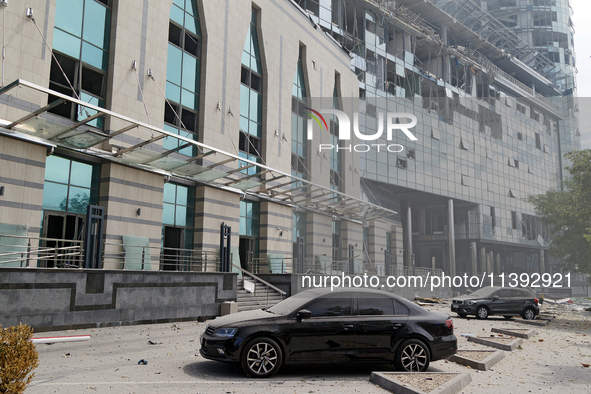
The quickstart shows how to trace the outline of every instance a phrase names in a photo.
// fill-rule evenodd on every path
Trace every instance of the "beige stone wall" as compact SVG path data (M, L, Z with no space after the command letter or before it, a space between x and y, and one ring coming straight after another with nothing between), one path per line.
M7 137L0 136L0 186L4 186L4 193L0 198L0 223L28 226L29 236L38 237L41 224L41 210L43 199L43 190L45 171L45 162L47 147Z
M122 244L122 236L127 235L148 238L150 242L151 270L159 270L159 262L162 228L162 209L164 176L112 163L105 163L101 167L99 198L99 204L105 208L105 240L106 244L105 253L117 255L121 258L105 258L105 268L110 269L123 268L122 248L117 245ZM140 215L136 214L139 207L141 210Z
M310 20L289 3L266 0L247 2L198 0L203 40L202 44L199 139L204 143L238 155L241 57L250 20L251 6L259 9L259 41L264 71L263 154L266 165L291 174L291 94L300 45L305 47L304 69L309 97L332 96L335 74L339 74L341 95L358 95L356 77L350 69L350 57L319 29L313 29ZM107 89L107 108L135 120L162 127L165 102L163 95L166 85L169 16L172 0L144 2L114 1L112 9L111 40ZM162 193L164 175L104 161L101 165L100 202L106 213L105 232L107 243L121 243L121 234L148 237L153 248L160 247L162 220ZM1 142L3 151L39 164L24 164L9 158L2 159L2 178L8 172L19 182L25 179L36 187L9 185L0 201L21 204L20 208L7 210L3 205L3 222L25 223L38 231L40 226L45 148L2 137ZM11 2L6 9L7 50L5 83L20 78L48 88L51 54L32 21L25 16L25 5ZM242 194L196 185L194 248L215 251L219 248L219 232L222 221L232 226L232 245L238 246L239 204ZM261 205L260 257L265 258L267 253L283 254L288 258L292 253L292 207L263 201ZM9 96L0 97L0 118L12 120L47 104L47 95L26 89L14 89ZM308 255L331 255L331 217L308 212ZM317 153L319 143L328 141L328 131L317 130L308 148L310 179L319 184L329 187L330 161ZM26 5L33 8L36 21L51 47L55 14L55 0L31 0ZM342 174L344 182L343 192L359 197L359 161L354 155L344 154ZM111 152L111 145L127 147L152 137L154 133L144 128L138 128L97 147ZM105 131L112 132L126 126L125 121L106 121ZM352 230L345 237L344 245L361 238ZM207 156L205 164L223 160L223 155ZM152 269L158 269L158 255L152 252ZM236 160L220 168L230 170L239 165ZM137 74L132 68L132 60L137 62ZM152 71L153 81L147 74L148 68ZM146 109L140 95L141 87Z

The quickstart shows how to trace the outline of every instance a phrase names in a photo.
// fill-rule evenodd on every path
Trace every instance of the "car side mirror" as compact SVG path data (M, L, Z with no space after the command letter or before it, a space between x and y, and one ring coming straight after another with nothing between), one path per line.
M307 319L311 318L311 313L309 310L303 309L296 314L297 321L299 322L303 320L303 319Z
M496 295L492 297L492 300L495 301L499 299L499 297L500 296Z

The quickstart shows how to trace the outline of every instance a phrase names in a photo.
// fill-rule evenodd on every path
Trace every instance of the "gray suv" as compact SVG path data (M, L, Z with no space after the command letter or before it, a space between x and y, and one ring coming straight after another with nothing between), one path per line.
M526 289L520 288L485 287L477 290L470 294L457 297L452 300L451 311L457 313L460 317L464 317L468 315L474 315L479 319L485 319L490 315L502 315L509 320L512 316L519 315L523 318L529 320L534 319L539 313L539 309L538 300L532 292Z

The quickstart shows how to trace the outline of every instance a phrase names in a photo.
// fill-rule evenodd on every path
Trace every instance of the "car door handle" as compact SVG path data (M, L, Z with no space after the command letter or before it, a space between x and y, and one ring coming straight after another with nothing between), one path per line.
M402 327L402 324L400 323L392 323L392 327L397 328Z
M354 327L353 325L347 324L345 326L344 324L344 329L346 330L353 329Z

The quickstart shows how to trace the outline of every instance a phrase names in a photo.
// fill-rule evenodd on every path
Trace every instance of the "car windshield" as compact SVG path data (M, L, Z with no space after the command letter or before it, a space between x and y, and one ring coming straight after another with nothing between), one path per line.
M488 297L497 289L490 287L485 287L480 289L479 289L468 295L471 295L469 296L484 297Z
M266 310L272 313L282 315L286 315L291 313L302 306L309 301L317 296L317 294L312 293L304 291L286 299Z

